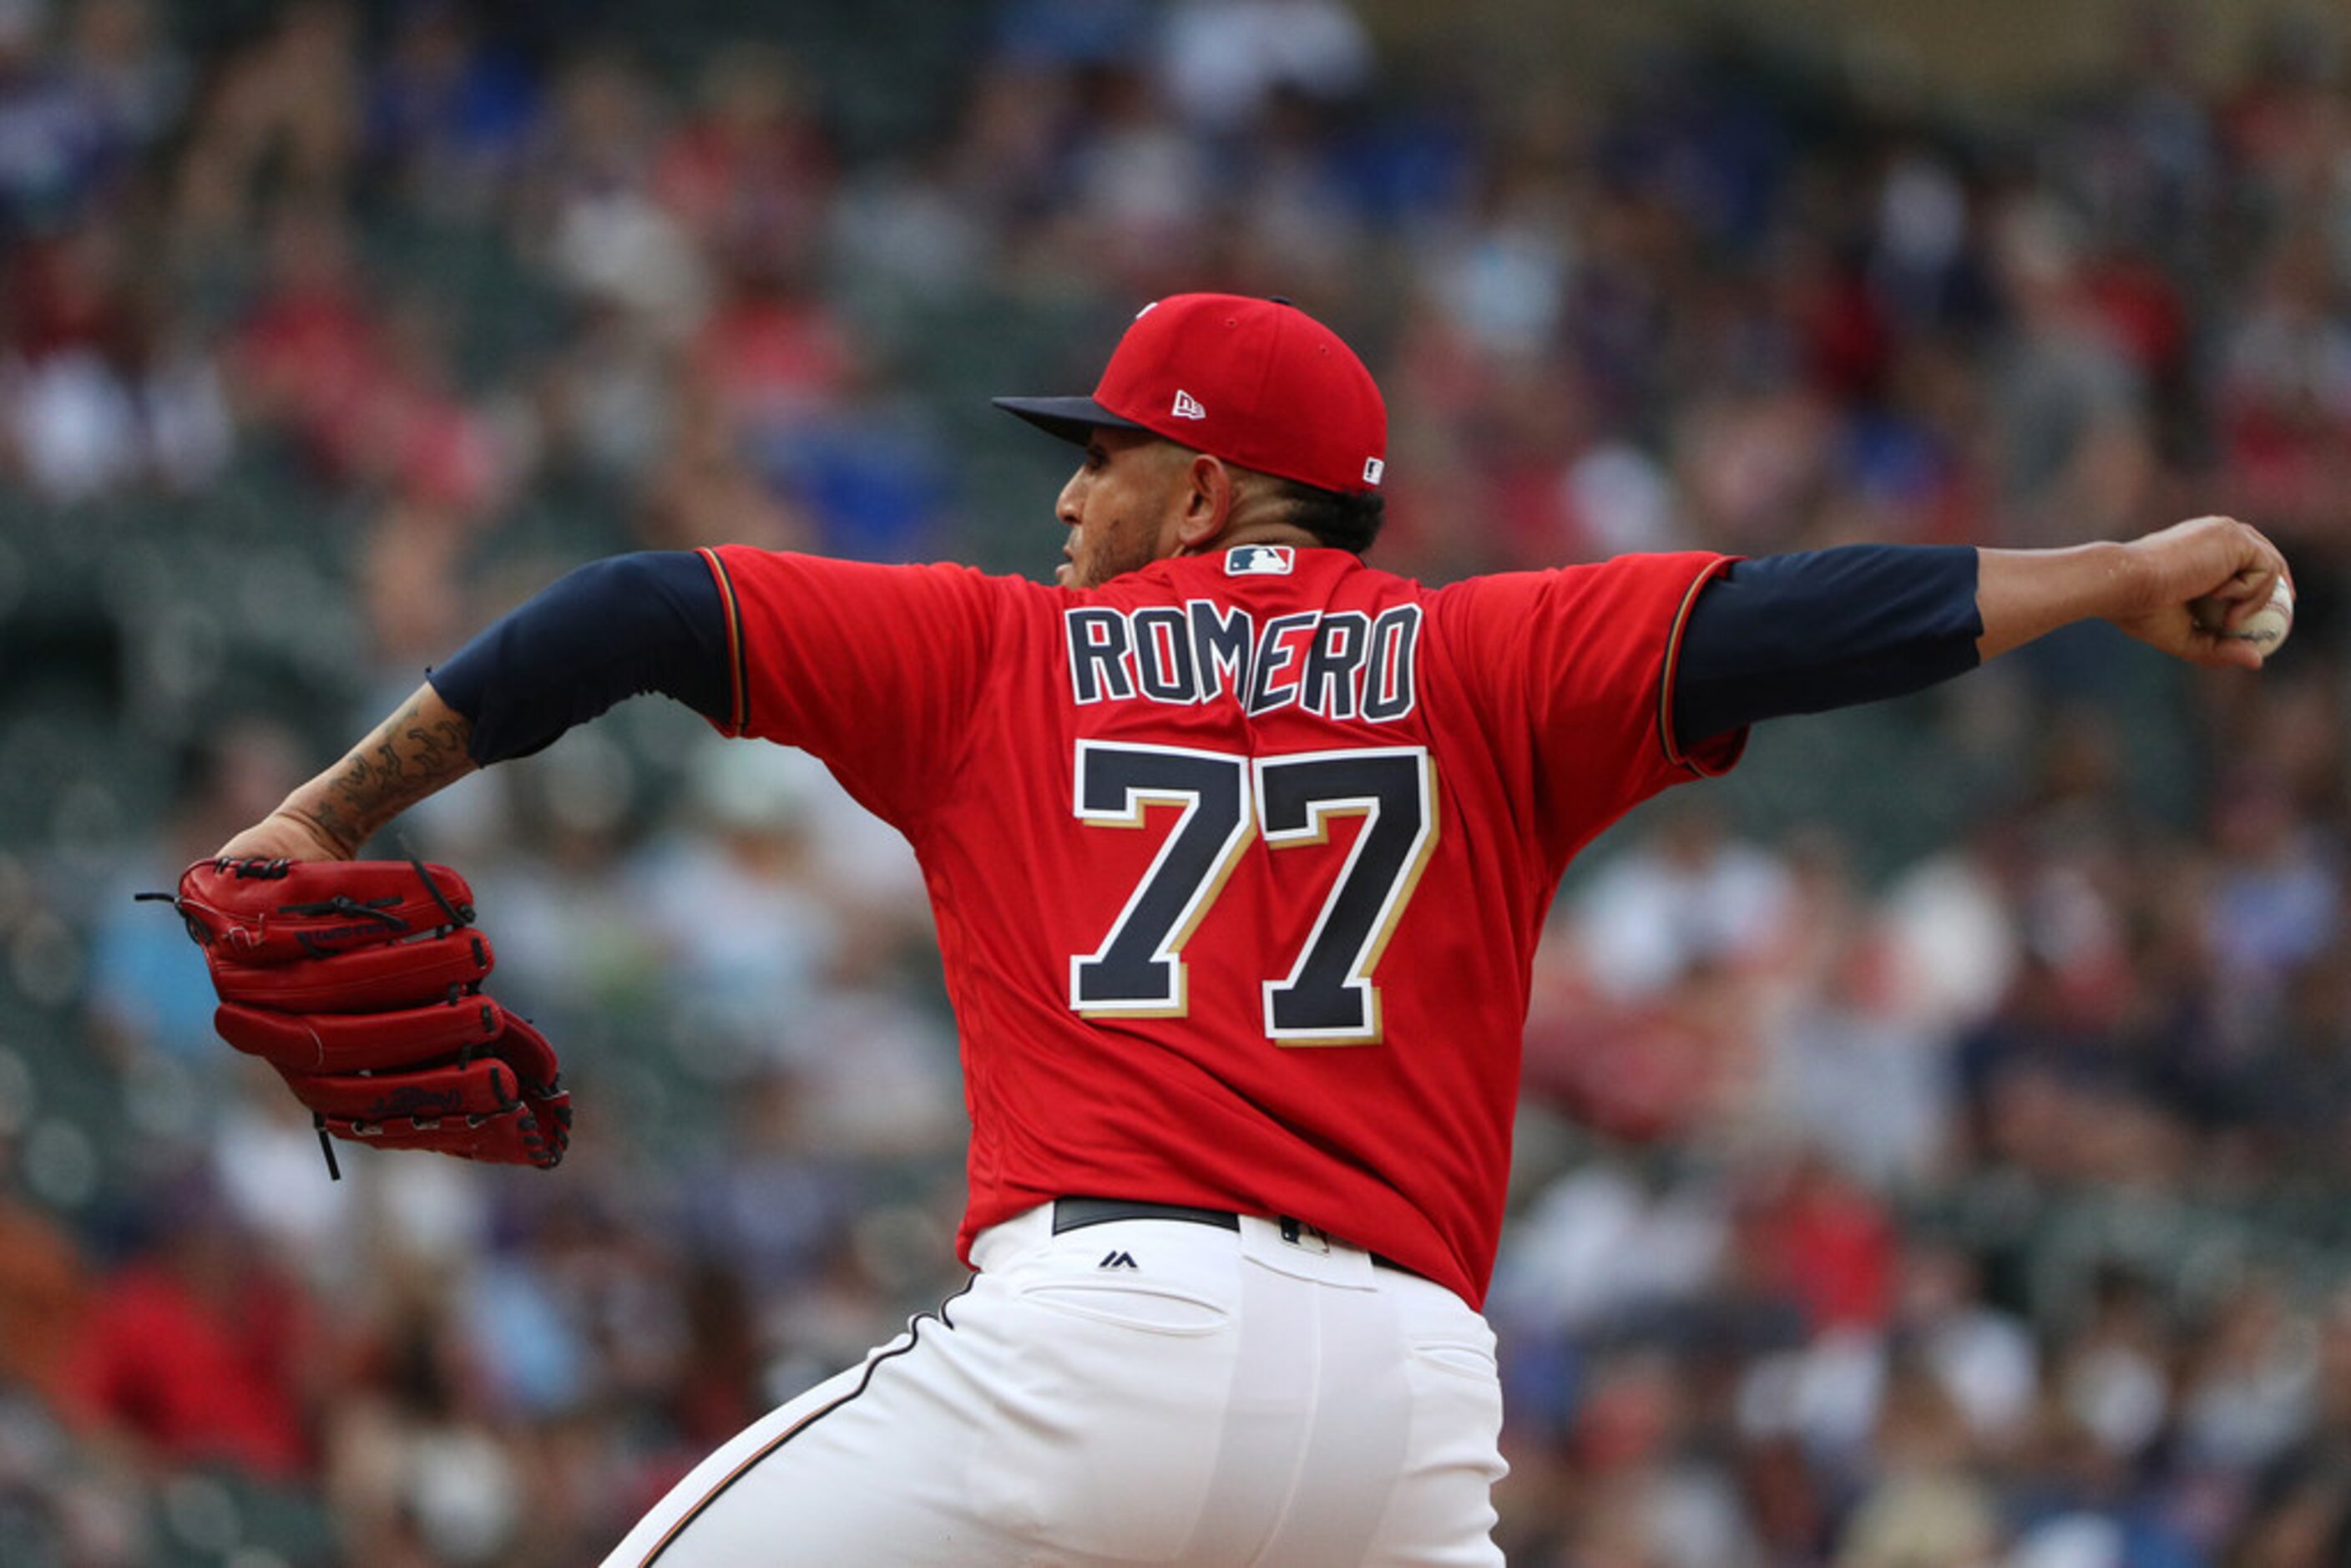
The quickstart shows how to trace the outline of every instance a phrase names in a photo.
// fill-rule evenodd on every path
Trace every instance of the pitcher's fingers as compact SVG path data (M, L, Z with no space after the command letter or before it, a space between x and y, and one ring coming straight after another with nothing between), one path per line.
M2241 594L2233 591L2225 596L2231 606L2225 619L2226 625L2232 631L2238 629L2249 619L2271 604L2283 585L2290 601L2292 590L2282 571L2276 568L2265 568L2250 574L2250 579Z

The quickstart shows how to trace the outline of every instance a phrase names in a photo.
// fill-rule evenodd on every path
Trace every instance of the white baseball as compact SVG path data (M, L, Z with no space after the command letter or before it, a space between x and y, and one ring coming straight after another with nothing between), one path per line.
M2288 638L2293 622L2294 601L2293 591L2284 578L2281 576L2274 585L2268 601L2226 635L2254 643L2267 658Z

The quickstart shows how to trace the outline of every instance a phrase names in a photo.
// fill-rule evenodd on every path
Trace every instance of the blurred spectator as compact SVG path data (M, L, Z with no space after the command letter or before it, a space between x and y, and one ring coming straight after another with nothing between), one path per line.
M1212 131L1232 131L1249 121L1280 89L1290 89L1323 102L1345 99L1368 86L1373 61L1371 42L1355 15L1338 0L1182 0L1169 8L1163 50L1167 91L1175 105L1198 126Z
M749 46L730 50L710 61L702 87L702 113L678 128L659 152L653 174L653 193L698 245L742 266L776 265L818 235L833 182L832 157L811 110L809 89L794 61L773 49Z
M656 204L650 191L658 114L648 86L623 58L590 54L570 64L558 83L551 129L536 148L527 186L541 222L521 238L530 247L547 246L544 258L556 280L592 300L623 308L664 339L680 339L689 335L706 311L714 258L699 251L680 221Z
M2023 1321L1984 1301L1982 1270L1963 1249L1936 1239L1918 1239L1907 1245L1901 1265L1896 1328L1971 1430L1976 1441L1989 1448L2002 1449L2020 1437L2032 1414L2040 1385L2039 1354L2031 1332Z
M820 765L802 754L774 746L713 743L696 753L695 794L709 835L662 844L630 873L670 964L687 971L695 1009L681 1019L680 1043L700 1071L732 1078L769 1061L802 1061L831 1047L802 1033L828 977L841 961L843 936L814 876L813 797L830 785Z
M31 1387L53 1397L60 1391L68 1351L78 1336L89 1292L81 1260L71 1239L53 1220L30 1205L15 1188L12 1172L8 1186L0 1186L0 1387ZM0 1154L13 1157L13 1151L0 1148Z
M536 76L520 56L486 41L467 9L455 0L427 0L404 8L395 37L370 75L364 136L370 162L406 183L405 198L427 214L478 221L490 216L533 133L541 102Z
M330 205L345 193L359 147L365 96L358 69L355 9L345 0L296 0L279 12L273 28L258 41L219 60L197 96L189 118L186 146L177 167L176 218L190 239L214 246L232 246L249 231L256 205L268 191L298 204Z
M98 78L61 69L44 47L51 25L48 0L0 0L0 235L14 239L68 222L120 172L128 146L127 128L115 120Z
M2240 1560L2251 1568L2295 1568L2341 1561L2351 1552L2351 1490L2344 1483L2345 1466L2351 1458L2351 1306L2338 1297L2320 1326L2316 1420L2293 1448L2262 1470L2250 1505Z
M160 1467L216 1462L263 1478L282 1479L309 1473L315 1462L308 1425L319 1372L315 1311L294 1284L269 1266L202 1180L182 1182L156 1200L152 1244L100 1283L63 1369L63 1407L99 1441L122 1447L133 1459Z
M337 1503L347 1539L374 1561L472 1565L503 1561L524 1526L517 1470L483 1404L480 1375L465 1364L465 1348L429 1299L392 1305L369 1367L336 1408L329 1429L326 1486Z
M1940 1568L1987 1568L1995 1562L2001 1531L1996 1497L1967 1467L1969 1445L1951 1396L1940 1384L1912 1370L1897 1375L1885 1399L1875 1439L1883 1472L1859 1503L1834 1559L1836 1568L1892 1568L1931 1564Z
M1771 854L1727 835L1718 819L1704 807L1679 805L1641 852L1617 856L1576 902L1573 926L1578 952L1598 987L1620 998L1656 992L1700 969L1733 968L1755 960L1787 934L1783 919L1792 894L1786 869Z
M144 151L169 131L184 105L188 88L189 64L174 48L150 0L79 0L72 8L68 48L70 71L98 100L119 144L134 152Z

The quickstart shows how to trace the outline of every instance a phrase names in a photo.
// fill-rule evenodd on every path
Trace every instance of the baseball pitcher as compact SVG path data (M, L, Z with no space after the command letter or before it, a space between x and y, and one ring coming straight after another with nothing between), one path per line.
M914 843L926 876L959 1032L972 1127L960 1295L715 1452L615 1548L612 1564L1490 1564L1501 1407L1492 1336L1479 1314L1501 1222L1531 961L1555 884L1578 849L1645 797L1732 767L1755 720L1913 692L2065 623L2097 616L2184 660L2258 668L2267 650L2246 628L2286 585L2283 559L2251 528L2205 517L2137 540L2043 552L1865 546L1748 561L1693 551L1425 586L1364 563L1380 523L1386 415L1373 378L1335 334L1286 301L1189 294L1145 308L1089 396L999 401L1084 452L1056 507L1068 537L1053 586L947 565L877 567L734 548L621 557L574 572L459 651L376 734L187 876L182 900L224 979L231 1042L270 1057L336 1136L552 1165L570 1128L550 1049L480 995L489 970L462 883L438 868L337 867L397 811L471 768L536 750L630 694L663 692L734 737L804 747ZM338 907L335 876L374 877Z

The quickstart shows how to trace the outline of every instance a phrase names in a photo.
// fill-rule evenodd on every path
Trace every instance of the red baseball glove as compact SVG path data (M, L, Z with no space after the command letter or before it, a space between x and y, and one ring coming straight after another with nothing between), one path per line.
M572 1114L553 1051L538 1031L480 991L495 960L488 939L475 929L471 889L454 870L420 862L224 859L197 862L183 874L173 903L204 951L219 998L214 1027L232 1046L269 1061L326 1133L381 1147L426 1149L470 1159L553 1167L567 1147Z

